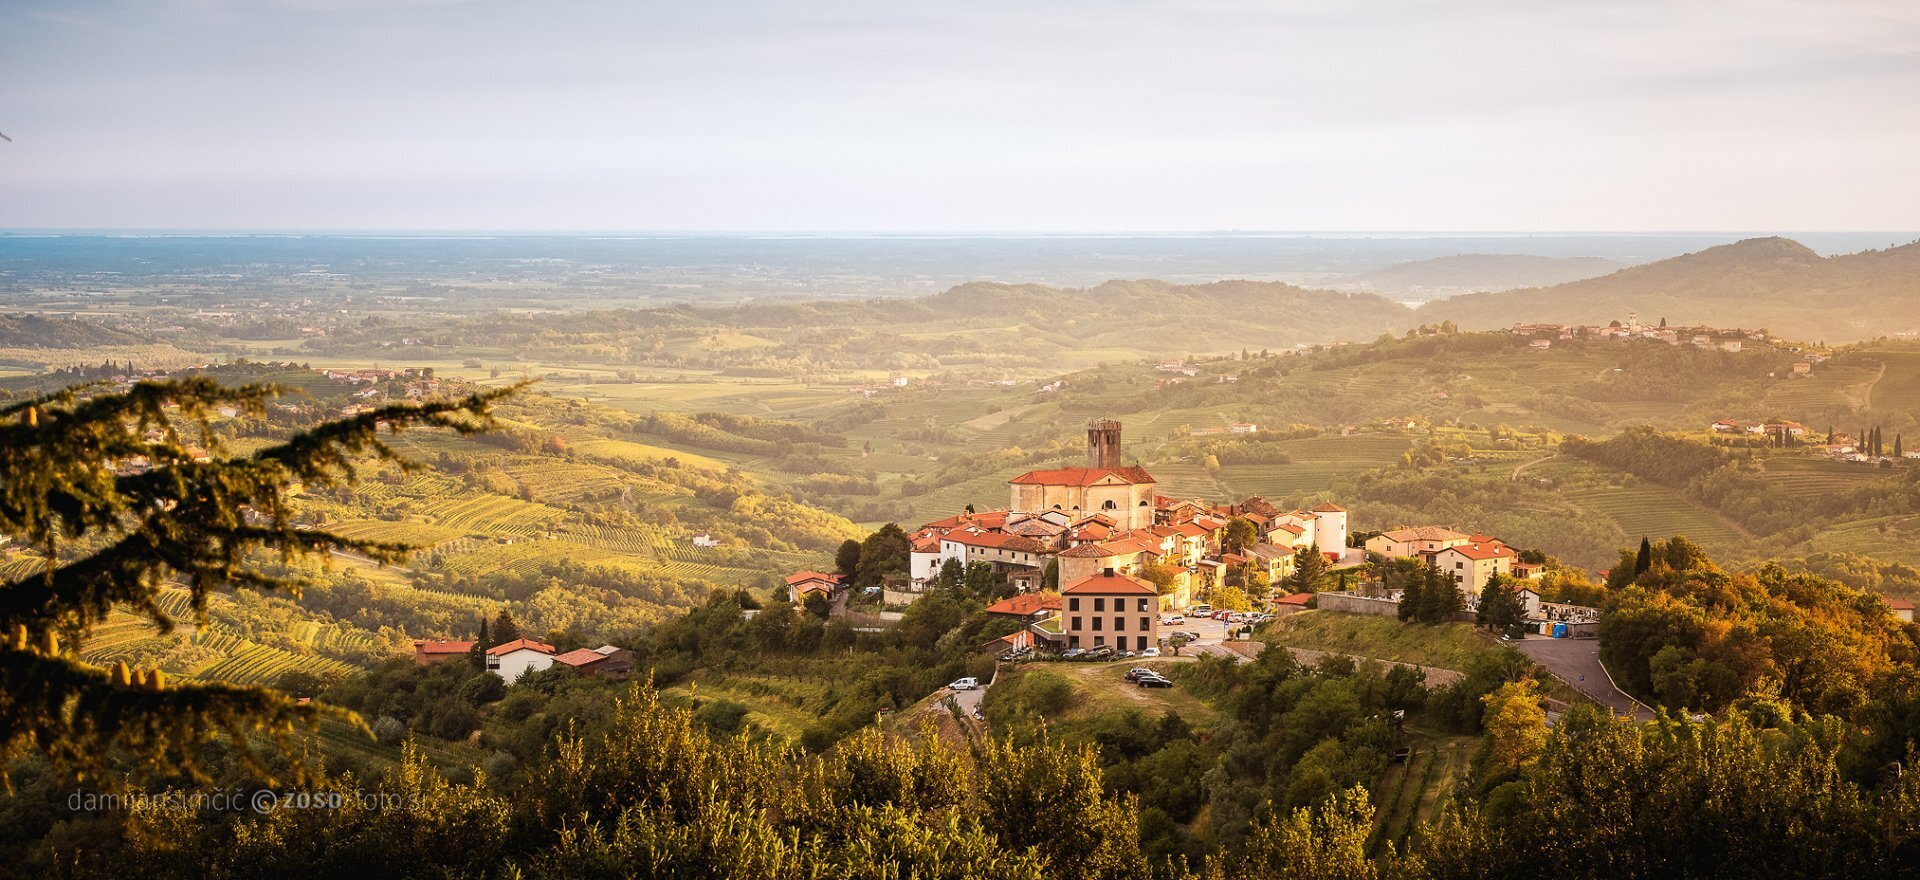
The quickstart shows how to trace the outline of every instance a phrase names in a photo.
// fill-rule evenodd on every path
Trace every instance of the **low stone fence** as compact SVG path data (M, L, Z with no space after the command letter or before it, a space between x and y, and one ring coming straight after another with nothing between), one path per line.
M1344 613L1397 617L1400 603L1396 600L1384 598L1364 596L1354 592L1321 592L1316 595L1317 606L1320 610Z

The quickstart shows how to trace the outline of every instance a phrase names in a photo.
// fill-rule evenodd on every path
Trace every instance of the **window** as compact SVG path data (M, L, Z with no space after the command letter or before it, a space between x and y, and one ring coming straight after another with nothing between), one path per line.
M1148 646L1148 637L1143 635L1136 637L1137 650L1144 651Z
M1152 626L1151 621L1151 617L1145 616L1140 618L1140 630L1144 632L1151 631Z
M1080 600L1077 596L1069 599L1069 611L1080 611Z
M1082 628L1082 621L1079 616L1075 616L1070 619L1069 629L1078 630Z
M1114 510L1117 506L1112 499L1109 499L1103 503L1102 508L1104 510Z
M1145 598L1139 598L1137 604L1137 610L1141 612L1145 612L1149 611L1149 599Z
M1095 598L1093 601L1093 610L1096 612L1105 611L1105 602L1104 598Z
M1105 641L1103 636L1095 636L1093 640L1094 644L1096 647L1105 645Z
M1092 630L1097 632L1103 629L1103 618L1096 616L1091 618L1092 624Z
M1114 619L1114 623L1113 630L1117 632L1124 631L1125 629L1125 618L1121 616L1116 616Z

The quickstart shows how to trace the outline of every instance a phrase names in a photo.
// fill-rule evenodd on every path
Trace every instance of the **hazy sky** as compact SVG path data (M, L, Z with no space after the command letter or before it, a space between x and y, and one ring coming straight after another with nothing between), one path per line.
M1264 2L1011 2L616 0L0 0L0 133L0 227L666 230L1723 230L1920 229L1920 3L1913 0L1268 0Z

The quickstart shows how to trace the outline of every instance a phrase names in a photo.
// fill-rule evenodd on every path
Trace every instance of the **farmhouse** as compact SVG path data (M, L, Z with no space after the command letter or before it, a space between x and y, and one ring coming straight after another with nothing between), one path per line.
M796 605L803 603L809 595L820 595L830 600L843 584L840 576L812 571L802 571L786 577L790 601Z
M1369 552L1392 558L1411 558L1469 543L1470 536L1437 526L1423 526L1386 531L1368 540L1365 549Z
M1109 572L1069 583L1062 591L1065 607L1062 613L1067 648L1089 648L1109 646L1118 651L1139 651L1157 645L1159 601L1158 593L1154 586L1138 579Z
M558 655L552 659L555 664L567 666L584 675L602 676L624 681L630 674L633 666L633 652L609 644L596 648L584 648Z
M414 662L419 665L455 659L464 659L470 652L474 643L470 641L430 640L414 640Z
M555 661L553 646L530 639L522 638L486 649L486 668L498 675L510 685L528 672L543 670L551 667Z
M1451 577L1457 587L1470 596L1477 596L1490 578L1496 574L1505 575L1510 573L1512 563L1518 554L1498 541L1489 543L1466 543L1447 547L1431 554L1432 564Z

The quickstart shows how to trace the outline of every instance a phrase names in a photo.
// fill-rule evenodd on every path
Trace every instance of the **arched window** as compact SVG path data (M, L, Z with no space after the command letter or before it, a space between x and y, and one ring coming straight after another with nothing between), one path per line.
M1107 510L1115 510L1117 505L1112 499L1109 499L1102 504L1102 509Z

